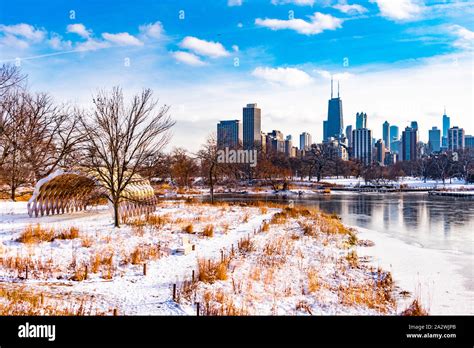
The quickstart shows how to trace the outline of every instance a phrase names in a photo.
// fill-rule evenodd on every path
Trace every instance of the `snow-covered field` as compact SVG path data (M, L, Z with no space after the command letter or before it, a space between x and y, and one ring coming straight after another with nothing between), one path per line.
M200 302L202 314L293 315L298 314L395 314L401 311L396 302L400 289L392 286L389 275L383 270L372 267L368 259L357 257L356 252L371 247L355 246L352 232L344 228L337 218L301 210L290 210L278 218L274 215L282 211L281 207L246 206L221 204L214 206L202 204L169 201L161 203L153 217L125 224L119 229L112 228L110 212L107 207L97 207L85 212L38 218L29 218L26 213L26 203L0 202L0 288L17 289L43 295L41 299L45 304L70 305L85 299L92 313L136 315L196 315L195 302ZM51 241L24 243L18 241L23 231L29 226L34 228L38 223L43 231L54 230L54 234L74 230L79 234L72 239L55 239ZM185 244L183 237L195 248L185 255L174 252ZM204 231L212 225L212 233L205 236ZM176 284L176 297L173 301L173 284ZM0 306L8 300L0 296Z

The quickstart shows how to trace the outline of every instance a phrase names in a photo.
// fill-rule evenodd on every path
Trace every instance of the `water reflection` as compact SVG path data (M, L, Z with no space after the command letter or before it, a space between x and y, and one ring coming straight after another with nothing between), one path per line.
M337 213L345 223L386 233L409 242L420 244L430 248L454 250L474 254L474 245L472 232L474 228L474 206L473 201L449 198L431 197L424 193L414 193L376 194L365 193L361 194L334 194L327 196L292 198L296 204L302 204L316 207L328 213ZM219 199L242 200L250 200L263 199L261 197L228 196ZM266 200L282 200L267 195Z

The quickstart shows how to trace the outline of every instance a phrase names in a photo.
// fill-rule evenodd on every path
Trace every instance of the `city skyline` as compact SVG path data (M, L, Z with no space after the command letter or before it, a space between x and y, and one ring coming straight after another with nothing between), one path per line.
M367 115L375 138L382 138L381 127L373 126L387 121L403 129L413 120L419 121L421 141L427 142L429 129L434 125L442 129L439 118L445 107L453 125L463 126L467 134L474 134L472 95L472 52L473 26L469 19L474 12L474 6L466 1L428 2L408 0L387 6L383 0L345 3L341 1L258 1L209 2L203 12L202 5L184 1L151 3L144 9L143 4L105 1L94 7L78 2L63 3L55 0L42 5L32 1L19 3L4 2L0 14L0 62L20 63L32 90L50 92L58 102L70 101L81 106L90 106L92 95L99 89L108 89L121 84L127 97L146 87L152 88L161 102L172 106L171 113L177 123L170 147L179 146L195 151L205 140L217 120L239 118L242 105L256 102L262 109L262 119L271 124L277 124L282 133L296 136L305 130L312 134L315 141L322 141L322 122L327 116L328 87L331 76L342 84L340 94L344 104L344 125L355 125L354 114L363 110ZM127 11L114 10L126 6Z

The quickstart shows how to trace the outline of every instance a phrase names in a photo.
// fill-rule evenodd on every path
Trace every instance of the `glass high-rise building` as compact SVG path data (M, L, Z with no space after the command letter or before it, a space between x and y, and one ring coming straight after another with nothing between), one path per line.
M448 150L454 151L456 150L463 149L465 146L465 134L464 129L457 127L453 127L448 130Z
M442 122L443 126L442 131L442 146L443 148L447 148L448 146L448 131L450 127L450 117L446 115L446 110L445 110L443 115Z
M368 128L367 127L367 114L363 112L356 114L356 129Z
M300 150L305 150L309 149L312 143L312 138L310 134L306 132L304 132L300 134Z
M353 131L352 125L348 125L346 128L347 145L350 147L352 147L352 129Z
M401 160L406 161L417 160L417 150L418 134L418 130L410 127L406 127L402 134L400 153L401 153Z
M327 141L331 137L338 139L342 138L343 130L343 118L342 101L339 95L339 86L338 89L338 94L336 98L333 97L333 82L331 79L331 98L328 102L328 116L327 121L324 121L323 126L323 141Z
M390 127L390 133L391 141L394 141L399 139L399 130L398 126L393 125L391 126Z
M372 148L373 150L372 141L372 133L370 129L364 128L360 128L352 130L352 141L353 145L352 150L352 157L359 160L366 165L372 164Z
M390 124L386 120L383 124L383 142L387 150L390 150L391 137L390 132Z
M256 103L251 104L247 104L247 106L243 108L243 145L244 149L253 149L257 144L257 146L261 144L261 109L257 107Z
M429 139L428 143L428 147L429 153L438 152L441 150L441 130L436 127L432 127L431 131L430 129L428 135L429 135L428 139Z
M242 139L242 126L239 120L226 120L224 121L220 121L217 125L217 143L218 147L222 148L227 147L231 148L235 148L241 145Z

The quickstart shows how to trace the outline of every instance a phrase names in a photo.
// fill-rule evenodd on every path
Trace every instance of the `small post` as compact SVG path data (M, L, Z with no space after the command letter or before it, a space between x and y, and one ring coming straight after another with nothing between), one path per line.
M233 256L234 254L234 246L232 243L231 248L231 252Z
M113 312L113 316L118 316L118 312L117 308L114 308Z
M26 266L26 279L28 279L28 263Z
M173 284L173 301L176 301L176 284Z
M196 281L195 280L195 270L192 270L192 282Z
M221 262L225 261L224 260L224 252L221 248Z
M198 302L196 302L197 316L200 316L200 303Z
M143 265L143 275L146 276L147 274L147 265L145 262Z
M85 265L85 275L84 279L87 279L88 277L88 267L89 266Z
M208 267L210 270L211 266L211 261L209 258L208 263Z
M41 305L45 304L44 303L44 296L42 292L41 294Z

